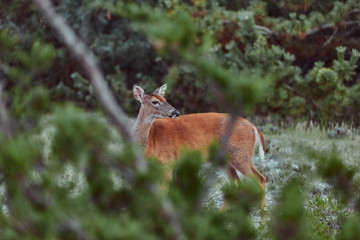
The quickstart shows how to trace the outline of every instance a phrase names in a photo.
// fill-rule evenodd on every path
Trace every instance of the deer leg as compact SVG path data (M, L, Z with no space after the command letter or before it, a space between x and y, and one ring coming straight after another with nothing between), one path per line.
M229 164L228 163L226 170L227 173L229 177L237 180L240 180L235 168L233 167Z
M224 172L230 180L230 178L232 178L240 181L240 180L237 173L235 168L232 166L230 165L232 164L227 164L227 165ZM224 202L221 207L220 210L221 211L223 211L227 210L229 205L228 205L227 201L224 201Z
M266 209L265 211L266 205L265 189L266 185L266 177L261 174L254 166L251 166L251 171L252 169L253 174L258 176L260 180L260 184L263 191L263 194L261 204L261 219L264 219L266 216Z
M266 205L265 193L266 177L261 174L253 165L251 161L251 155L253 154L243 156L242 158L236 157L234 156L239 156L239 154L235 155L233 155L234 157L230 162L229 164L234 168L234 171L238 170L239 171L246 176L249 177L253 175L257 176L259 178L259 182L260 186L263 191L263 194L261 202L261 219L263 219L266 217L266 213L265 209Z

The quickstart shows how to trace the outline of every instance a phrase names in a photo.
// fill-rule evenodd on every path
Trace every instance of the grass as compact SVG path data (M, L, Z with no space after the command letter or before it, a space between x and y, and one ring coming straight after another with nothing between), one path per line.
M329 131L323 130L318 127L308 127L304 124L299 124L294 128L286 129L282 129L275 131L268 126L264 131L267 141L267 147L268 151L265 161L259 164L255 163L261 172L262 172L267 176L270 190L277 187L273 184L281 182L288 181L288 178L295 176L307 176L309 171L313 171L315 167L314 160L310 159L308 150L315 150L327 154L335 150L346 165L350 165L356 168L359 168L360 151L360 135L356 130L344 127L346 134L340 138L329 138L328 135Z
M267 177L266 197L269 211L275 210L279 201L280 193L286 183L295 178L301 179L302 184L301 189L305 197L305 208L310 215L318 220L320 225L324 227L329 238L333 234L338 230L337 214L349 214L352 210L350 206L342 209L336 196L336 189L317 174L319 167L323 166L320 159L315 159L310 153L314 151L327 156L336 152L338 157L344 165L355 171L354 180L359 182L360 138L359 131L346 126L336 127L332 130L324 130L319 127L313 126L307 126L307 124L299 124L293 128L282 129L269 125L264 128L264 134L266 138L267 146L267 151L266 158L260 162L259 159L255 159L254 164L259 171ZM342 133L334 136L335 131L341 129Z

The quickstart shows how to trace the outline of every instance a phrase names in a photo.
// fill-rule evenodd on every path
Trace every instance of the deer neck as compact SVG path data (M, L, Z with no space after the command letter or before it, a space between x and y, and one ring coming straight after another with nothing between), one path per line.
M143 146L146 146L151 128L153 123L155 119L155 117L150 115L145 112L143 107L141 107L137 118L133 127L133 132L134 132L137 139Z

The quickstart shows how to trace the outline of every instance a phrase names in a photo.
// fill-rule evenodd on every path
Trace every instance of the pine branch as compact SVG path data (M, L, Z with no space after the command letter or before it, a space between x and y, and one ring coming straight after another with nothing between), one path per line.
M83 42L65 22L61 16L55 12L55 10L52 4L49 0L33 0L34 4L38 7L41 12L46 18L51 26L63 40L65 45L77 60L78 62L87 72L96 94L105 110L113 120L127 142L129 142L135 157L137 170L143 172L147 170L147 164L143 156L138 149L136 140L131 131L130 121L125 117L126 115L119 105L118 106L110 90L106 84L103 74L97 64L94 54L87 48ZM174 233L174 239L179 240L185 238L179 219L171 202L163 197L159 197L162 206L161 211L163 217L168 222ZM161 196L161 191L158 184L151 183L149 187L149 191L156 196Z
M51 3L47 0L34 0L35 3L46 18L51 26L63 39L64 43L68 49L88 74L92 85L99 100L107 113L120 131L125 140L135 146L136 142L135 138L131 132L131 123L122 109L116 102L111 91L107 85L103 75L97 63L96 57L94 55L83 42L65 22L61 16L55 12L55 10ZM141 171L146 170L146 162L139 152L133 146L133 151L135 155L136 167Z
M12 132L10 123L6 108L5 103L5 101L3 95L3 87L1 83L0 86L0 131L4 133L6 138L9 139L11 138L13 134Z

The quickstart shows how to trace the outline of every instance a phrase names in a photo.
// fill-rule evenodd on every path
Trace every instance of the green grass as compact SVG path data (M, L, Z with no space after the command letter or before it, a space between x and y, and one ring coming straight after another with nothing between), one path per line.
M319 177L319 168L325 166L321 159L317 159L313 153L316 152L320 156L331 158L332 154L336 153L337 158L347 167L356 172L353 178L354 182L359 182L360 138L359 131L346 126L337 127L333 129L341 129L342 133L334 136L334 130L324 130L318 127L310 126L306 124L299 124L293 128L282 129L268 125L263 129L267 144L267 151L266 158L260 162L258 158L254 160L254 164L261 173L267 177L266 195L268 207L270 213L275 209L278 204L281 191L287 183L293 179L300 179L301 185L300 187L305 197L304 206L311 221L319 235L330 239L336 234L339 229L338 215L349 215L353 211L351 204L345 206L340 204L340 199L336 196L337 189L323 178Z
M287 181L289 177L298 176L308 176L309 172L314 171L314 160L309 158L309 151L314 150L326 154L335 150L346 165L350 165L359 169L360 149L360 136L357 130L349 128L345 126L342 127L346 133L342 138L328 138L329 131L323 130L318 127L306 127L306 124L298 124L295 128L271 130L272 128L269 126L265 128L264 132L267 142L267 152L265 161L259 164L255 163L261 172L268 177L269 187L276 187L271 185L281 182Z

